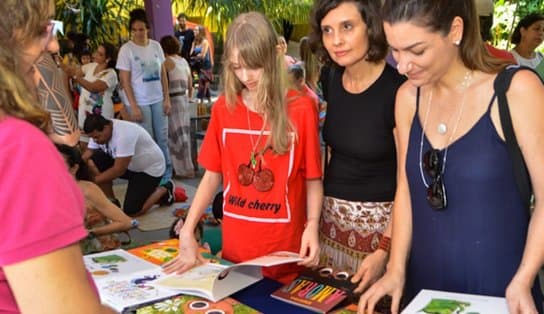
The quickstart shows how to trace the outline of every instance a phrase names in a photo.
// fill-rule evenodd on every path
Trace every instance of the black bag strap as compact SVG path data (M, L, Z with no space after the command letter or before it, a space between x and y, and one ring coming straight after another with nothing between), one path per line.
M512 160L516 184L519 192L525 205L528 209L531 207L532 187L528 171L521 151L516 138L512 123L511 116L506 95L514 75L518 70L531 70L530 68L514 65L516 66L509 66L499 73L496 77L494 83L494 87L495 93L498 99L498 107L501 124L509 153Z

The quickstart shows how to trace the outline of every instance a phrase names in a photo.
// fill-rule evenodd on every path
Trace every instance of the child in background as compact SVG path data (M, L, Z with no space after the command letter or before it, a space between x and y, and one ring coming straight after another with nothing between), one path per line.
M316 94L306 83L305 75L305 71L303 65L299 63L295 63L288 67L288 76L291 87L299 91L305 95L311 98L315 103L316 108L319 112L319 100Z
M92 60L92 54L90 50L88 49L84 49L81 53L79 57L80 64L82 65L82 66L87 64L91 62Z

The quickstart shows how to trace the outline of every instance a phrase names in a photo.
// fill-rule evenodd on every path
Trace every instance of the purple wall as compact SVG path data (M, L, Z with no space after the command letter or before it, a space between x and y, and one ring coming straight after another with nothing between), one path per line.
M166 35L174 35L173 24L172 25L173 19L171 7L171 0L145 0L145 9L150 23L151 29L149 35L152 38L158 41L161 38Z

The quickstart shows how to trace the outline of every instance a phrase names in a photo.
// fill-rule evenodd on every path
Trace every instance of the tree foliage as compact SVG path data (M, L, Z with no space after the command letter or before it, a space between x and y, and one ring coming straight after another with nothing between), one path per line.
M191 17L199 17L198 23L203 24L218 34L217 38L220 41L229 23L240 13L250 11L256 11L263 12L274 24L278 32L289 37L289 29L294 24L307 24L309 17L313 0L172 0L172 8L175 15L180 12L184 12ZM56 18L63 21L65 25L65 31L75 31L85 33L94 45L104 41L119 42L121 38L127 38L126 26L128 22L128 12L134 8L143 6L143 0L56 0ZM494 44L503 48L510 48L509 41L510 35L520 18L531 12L544 12L544 0L495 0L494 22L492 31L494 36Z
M90 40L93 47L105 41L114 43L118 43L122 37L126 37L126 26L128 23L128 12L134 8L143 6L142 0L56 0L56 19L63 21L65 29L65 34L70 31L79 32L85 34Z
M510 40L510 36L520 19L526 15L533 12L539 12L544 13L544 0L495 0L494 17L494 22L492 30L494 39L493 45L507 49L511 49Z

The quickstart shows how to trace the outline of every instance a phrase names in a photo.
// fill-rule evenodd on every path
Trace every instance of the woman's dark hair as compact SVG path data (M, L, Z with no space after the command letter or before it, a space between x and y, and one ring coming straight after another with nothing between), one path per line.
M171 55L178 54L180 53L181 45L178 39L171 35L168 35L161 38L160 41L161 46L166 55Z
M136 8L138 9L133 9L129 14L129 30L131 29L134 22L138 21L143 22L146 26L147 29L149 29L149 24L145 10L141 8Z
M90 114L85 118L83 129L86 134L90 133L94 131L98 131L99 132L103 131L104 127L112 123L112 121L105 118L100 114Z
M72 147L65 144L55 144L57 149L64 157L70 168L74 167L75 165L79 166L78 170L75 175L77 180L89 180L91 179L88 168L87 164L83 161L82 156L80 150L76 147Z
M544 15L534 12L536 13L530 13L520 20L513 32L511 36L511 42L516 45L520 43L521 41L521 28L527 29L533 24L542 20L544 20Z
M310 21L312 32L310 35L310 45L313 51L321 62L326 63L331 63L332 61L322 42L322 37L321 22L326 15L332 10L336 8L343 3L354 3L362 18L367 26L368 40L368 48L366 60L370 62L377 62L383 60L387 54L388 50L388 46L386 40L382 20L380 14L381 0L369 0L365 1L361 0L317 0L314 5L312 12Z
M100 45L101 46L105 49L105 57L110 59L107 63L107 68L111 68L115 69L116 64L117 60L117 48L112 44L108 42L105 42Z
M474 0L385 0L382 9L382 15L385 22L391 24L402 22L409 22L420 27L427 28L430 32L437 33L443 36L447 36L451 29L452 23L455 17L460 17L463 21L463 36L459 46L459 55L465 66L472 70L478 70L488 73L497 73L510 63L508 62L491 56L485 47L480 32L479 21L476 10Z

